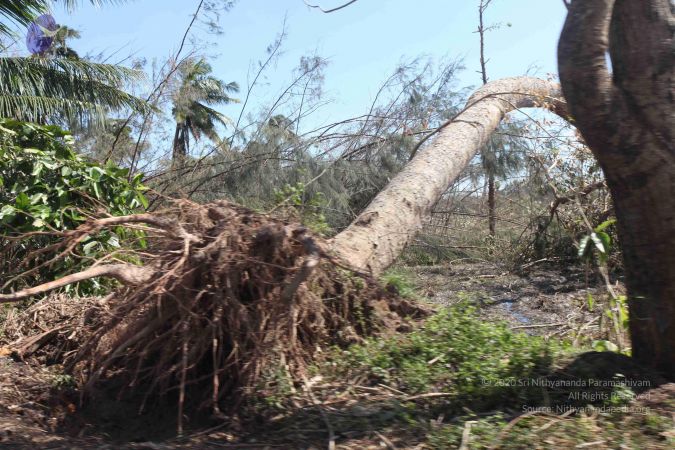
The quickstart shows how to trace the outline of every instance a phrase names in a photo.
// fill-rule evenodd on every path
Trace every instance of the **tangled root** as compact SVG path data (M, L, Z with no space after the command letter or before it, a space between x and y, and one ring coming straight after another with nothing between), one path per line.
M215 412L238 407L250 399L263 375L281 369L293 377L301 377L318 349L327 345L346 345L382 329L395 329L405 322L403 318L423 314L422 310L380 288L375 281L342 267L324 251L324 245L301 225L284 223L225 202L203 205L181 202L163 218L154 217L152 224L158 233L151 243L151 256L147 256L144 276L136 279L140 284L125 286L108 304L108 310L96 318L87 330L82 347L68 359L67 366L89 389L112 384L129 393L143 392L146 400L156 395L177 394L179 427L184 407L209 407Z

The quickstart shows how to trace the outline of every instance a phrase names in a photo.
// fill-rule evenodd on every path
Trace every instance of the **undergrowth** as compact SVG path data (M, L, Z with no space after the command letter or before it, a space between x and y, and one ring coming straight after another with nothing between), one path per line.
M384 384L412 395L427 392L442 392L462 403L467 401L484 402L495 405L506 399L510 404L520 392L513 386L501 386L495 380L530 378L542 375L550 368L555 355L564 351L562 346L520 333L514 333L504 324L485 323L479 319L473 306L465 302L442 311L428 320L421 328L406 335L399 335L386 339L371 338L364 343L336 353L332 361L333 368L340 376L355 377L359 374L366 374L371 382Z
M422 443L427 448L571 448L596 443L610 447L625 445L629 448L667 448L675 442L675 429L667 411L673 407L644 407L645 389L629 387L621 381L643 379L651 389L658 384L652 374L644 373L622 354L592 352L580 354L567 343L549 341L510 330L506 324L483 322L475 307L465 301L438 312L413 332L385 337L374 337L344 349L333 349L313 370L313 392L320 401L314 401L315 410L288 408L283 418L267 430L279 427L288 433L302 423L302 428L321 430L327 420L337 436L346 439L384 435L395 448L412 448ZM281 406L283 396L303 397L299 389L276 396L276 406ZM405 276L398 274L392 278L408 286Z

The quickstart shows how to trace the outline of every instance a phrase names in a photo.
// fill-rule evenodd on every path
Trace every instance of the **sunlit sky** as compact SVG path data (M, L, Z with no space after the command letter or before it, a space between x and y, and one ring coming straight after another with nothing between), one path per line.
M225 32L220 36L207 36L205 25L197 25L193 37L217 44L202 50L214 57L211 61L216 76L226 81L236 81L245 88L251 64L265 58L265 50L281 30L285 19L288 37L283 48L284 53L275 68L267 74L267 85L254 92L253 104L268 101L290 81L292 71L302 55L317 54L331 61L325 71L325 93L332 101L322 112L328 119L337 120L361 114L367 109L380 86L401 61L419 56L461 58L466 68L459 76L458 86L476 86L480 84L477 24L477 0L361 0L338 12L327 14L308 8L302 0L239 0L233 9L221 17L220 24ZM82 54L103 52L108 55L120 49L111 62L132 53L139 57L164 59L174 54L199 0L136 0L125 4L96 8L86 3L70 15L59 9L54 12L59 23L66 24L81 31L82 39L73 42L73 47ZM487 12L487 25L502 23L487 35L488 73L491 79L528 73L544 77L556 71L556 45L566 11L562 0L494 0ZM326 9L342 4L344 0L310 0ZM232 116L238 107L229 107L224 111Z

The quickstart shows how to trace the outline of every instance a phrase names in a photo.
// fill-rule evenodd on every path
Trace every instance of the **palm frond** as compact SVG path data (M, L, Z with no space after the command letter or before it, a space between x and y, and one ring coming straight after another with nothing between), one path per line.
M14 117L24 120L33 120L37 117L47 118L56 112L50 105L56 105L60 101L69 106L62 111L66 117L80 119L94 119L90 124L100 124L100 110L115 111L129 109L146 112L150 107L146 102L125 92L122 88L125 84L137 81L143 78L142 73L131 69L112 65L93 63L87 61L58 58L48 58L1 57L0 62L0 93L5 99L0 108L0 116ZM37 109L41 103L46 109L40 114ZM27 102L24 109L20 106L23 101ZM7 100L11 96L16 97L11 101ZM44 102L52 98L55 102ZM93 107L92 111L87 110Z
M200 103L195 103L194 108L195 112L205 114L205 120L207 119L212 122L216 122L225 127L232 124L232 120L230 118L216 110L204 104Z
M43 0L3 0L0 4L0 15L12 22L19 25L28 25L38 14L48 11L48 3ZM12 33L9 25L3 19L0 23L0 34L9 35Z
M108 110L100 105L92 103L69 99L39 96L23 95L8 95L0 92L0 111L3 111L3 116L11 117L27 121L40 123L44 121L46 117L62 114L74 119L78 120L83 123L104 123L107 117Z

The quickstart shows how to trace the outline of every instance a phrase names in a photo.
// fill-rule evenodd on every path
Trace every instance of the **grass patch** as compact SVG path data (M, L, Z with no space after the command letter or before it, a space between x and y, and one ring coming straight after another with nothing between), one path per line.
M500 413L484 418L466 417L453 423L432 427L427 436L427 444L434 449L458 448L463 442L473 449L488 449L492 448L507 449L539 448L544 449L577 448L620 448L643 449L662 449L675 447L675 430L672 419L662 412L642 411L638 408L627 408L626 411L606 413L590 408L582 413L566 416L547 414L542 414L519 417L508 421Z
M290 413L280 424L288 431L290 424L311 423L320 431L324 420L330 422L339 441L376 442L382 434L398 448L410 448L423 443L427 448L459 448L463 442L473 449L490 448L568 448L591 443L610 448L673 448L675 432L668 404L664 409L644 407L637 392L621 384L602 388L555 385L559 381L636 379L640 375L630 359L622 355L594 352L579 354L568 345L514 332L505 324L483 322L469 301L463 301L436 314L415 331L386 338L372 338L346 349L334 349L312 374L321 375L323 380L313 388L321 404L331 405L320 414L321 407ZM534 380L547 380L551 385L535 385Z
M372 385L383 384L410 395L434 392L446 394L446 407L455 404L458 410L468 402L475 406L482 405L481 409L495 407L504 403L513 404L523 395L522 401L532 400L530 394L515 383L500 383L504 380L515 380L536 378L549 372L555 356L563 351L562 346L520 333L514 333L504 324L485 323L479 319L473 306L464 302L440 312L425 322L423 327L408 334L385 339L369 339L364 343L336 353L332 359L333 370L341 377L349 378L366 377Z
M385 286L386 289L399 295L405 298L410 298L417 299L420 297L417 293L418 286L413 282L411 273L401 268L393 268L386 271L380 278L381 283Z

